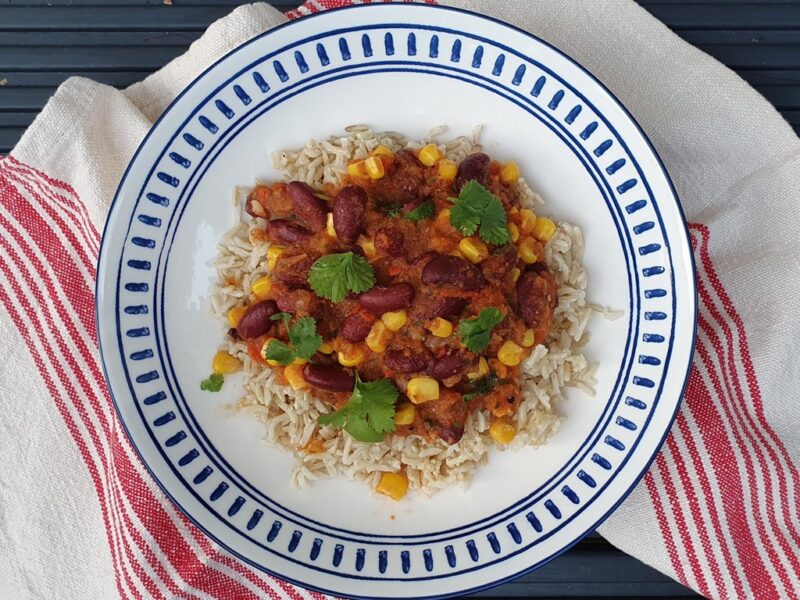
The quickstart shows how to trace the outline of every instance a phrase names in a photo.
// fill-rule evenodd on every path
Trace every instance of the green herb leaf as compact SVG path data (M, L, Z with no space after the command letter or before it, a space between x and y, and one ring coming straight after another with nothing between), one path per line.
M312 265L308 277L308 282L315 293L319 296L335 302L340 302L350 292L358 293L367 291L374 286L375 278L371 265L362 257L351 252L339 254L331 254L321 257Z
M279 312L274 314L270 318L271 321L275 321L282 320L288 325L289 322L292 316L289 312Z
M220 374L215 373L210 375L207 379L201 381L200 385L200 389L204 391L215 392L219 392L223 386L224 380L224 376Z
M468 402L472 400L476 397L488 394L497 384L501 380L493 373L476 381L471 386L471 392L464 394L462 398L464 402Z
M497 325L504 320L504 316L496 307L490 307L482 310L476 318L461 320L459 327L459 334L462 344L470 350L474 352L482 352L489 344L492 330Z
M432 200L427 200L405 215L405 218L413 222L418 222L426 218L432 218L435 214L435 206Z
M289 330L289 337L291 342L294 346L296 357L307 360L316 352L322 343L322 337L316 333L316 323L313 317L306 316L299 319Z
M378 211L392 218L396 217L401 216L403 212L401 203L393 202L378 202L375 206Z
M394 421L395 403L399 395L398 390L388 378L372 382L362 382L357 373L355 388L351 397L345 406L333 413L319 416L318 421L321 425L327 425L344 428L352 437L359 441L373 443L383 441L387 433L394 431L395 427Z
M270 340L264 358L268 360L273 360L285 365L291 364L297 358L308 360L317 350L322 343L322 337L317 334L315 318L307 316L299 319L289 330L289 337L292 347L279 340ZM279 313L287 316L282 318L288 323L290 316L286 313Z
M291 364L295 358L295 351L282 341L274 339L270 340L265 353L264 358L268 360L273 360L285 365Z
M484 242L500 245L510 242L510 237L507 227L507 214L500 200L475 180L470 180L462 187L458 198L449 198L455 204L451 210L450 219L451 225L466 236L472 235L477 231Z

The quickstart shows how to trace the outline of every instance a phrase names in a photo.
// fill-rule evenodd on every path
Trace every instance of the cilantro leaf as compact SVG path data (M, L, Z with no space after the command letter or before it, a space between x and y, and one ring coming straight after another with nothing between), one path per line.
M273 360L285 365L291 364L297 358L308 360L317 350L322 343L322 337L316 333L316 320L312 317L307 316L299 319L289 330L289 338L292 346L275 339L270 340L266 350L264 358L268 360ZM287 324L291 316L287 313L277 313L286 316L282 317Z
M435 214L435 205L431 200L427 200L415 208L405 215L405 218L413 222L418 222L426 218L432 218Z
M402 204L397 202L377 202L376 205L376 210L392 218L397 217L402 215Z
M470 350L474 352L480 352L486 348L489 344L492 330L497 325L504 320L504 315L495 307L483 308L476 318L462 320L459 326L459 334L462 344Z
M383 441L387 433L394 431L395 427L394 421L395 405L399 392L392 382L388 378L372 382L362 382L356 373L356 384L352 395L348 402L339 410L333 413L319 416L318 421L321 425L327 425L344 428L352 437L359 441L373 443Z
M275 321L282 320L288 325L289 320L290 320L292 315L287 312L280 312L273 314L270 318L271 321Z
M316 323L313 317L306 316L299 319L289 330L289 339L294 346L294 350L296 357L307 360L315 353L322 343L322 337L316 333Z
M462 398L464 402L468 402L472 400L476 397L488 394L497 384L501 380L493 373L476 381L471 386L471 391L463 395Z
M220 374L213 373L206 379L201 381L200 385L200 389L204 391L215 392L219 392L223 386L224 380L224 376Z
M477 230L481 239L485 242L497 245L501 245L510 242L510 237L507 227L507 214L500 200L478 182L474 180L470 180L462 187L458 198L449 198L454 204L451 210L450 219L451 225L466 236L473 235Z
M331 254L320 257L312 266L308 276L308 281L313 291L319 296L339 303L349 292L361 293L374 287L375 279L374 272L370 264L362 257L351 252L339 254Z
M293 349L283 342L278 340L273 339L269 341L264 357L267 360L273 360L285 365L291 364L295 358L295 353Z

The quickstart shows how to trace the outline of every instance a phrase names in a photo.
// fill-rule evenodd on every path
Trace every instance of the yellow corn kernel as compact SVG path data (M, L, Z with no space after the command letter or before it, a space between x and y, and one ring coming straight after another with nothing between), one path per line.
M279 258L285 249L281 246L274 245L269 247L267 253L268 267L270 271L274 270L276 266L278 258Z
M389 331L395 332L400 330L407 322L407 313L404 310L385 312L380 318Z
M382 161L377 157L372 156L368 158L364 161L365 168L367 173L371 179L378 179L382 178L385 174L384 166Z
M448 159L443 159L439 162L438 169L438 174L440 179L447 180L454 180L457 174L458 168L457 164L453 161Z
M236 328L239 321L246 312L247 308L243 306L239 306L233 308L229 311L227 316L229 324L232 328Z
M305 379L303 373L303 364L298 364L295 362L285 367L284 374L290 386L295 390L300 390L308 387L308 384Z
M327 342L322 342L318 349L320 353L328 355L333 353L333 348L331 344Z
M503 345L498 352L497 357L502 364L513 367L520 363L524 355L524 349L512 341L508 340Z
M364 350L357 346L353 346L346 350L338 352L337 358L339 363L343 366L348 367L354 367L360 365L366 358Z
M538 261L538 257L535 250L535 241L531 238L525 238L520 244L518 248L518 252L521 259L527 264L532 264Z
M449 208L445 208L437 214L436 219L438 226L450 226L450 216L451 212Z
M435 144L431 143L423 147L419 152L418 159L424 165L429 167L434 165L442 156L442 155L438 148Z
M376 320L365 340L368 347L375 353L384 353L391 339L393 334L381 320Z
M529 347L533 346L535 342L535 337L533 329L528 329L523 333L522 345L525 347Z
M515 223L508 223L508 229L510 237L512 243L516 243L519 239L520 235L520 231L518 227Z
M333 214L332 212L327 213L326 229L326 233L332 238L338 238L334 227Z
M376 255L376 248L373 240L365 239L359 243L367 259L373 259Z
M439 399L439 385L438 381L430 377L423 376L410 379L407 385L406 393L412 403L417 404Z
M516 428L511 424L502 420L495 420L490 426L490 434L494 441L499 444L508 444L516 437Z
M483 377L489 374L489 366L487 361L484 357L480 357L478 365L476 370L467 373L467 378L474 381Z
M376 487L376 491L398 501L406 495L409 483L407 477L401 473L393 473L387 472L382 475L380 481Z
M512 183L518 180L520 176L520 171L516 162L512 160L507 163L501 168L500 173L500 180L504 183Z
M372 153L373 155L382 156L393 157L394 153L385 145L381 144L374 149Z
M515 215L519 214L519 210L516 206L512 206L508 211L509 215Z
M217 374L225 375L234 373L238 371L242 368L242 362L238 359L228 353L223 351L219 351L214 355L212 362L212 371Z
M352 177L363 177L367 175L365 167L364 161L359 161L351 163L347 166L347 173Z
M544 217L538 217L536 220L533 233L536 238L543 242L549 241L556 229L556 225L551 219Z
M516 267L512 269L512 283L516 283L519 278L521 274L521 270L520 269Z
M449 321L441 317L437 317L425 326L435 337L446 338L452 334L453 328L453 324Z
M252 292L260 299L264 299L268 298L272 285L272 279L268 276L263 276L252 282L251 287Z
M477 264L488 258L489 252L487 245L477 238L463 238L459 243L459 249L463 256L473 263Z
M416 409L414 405L409 403L403 403L395 411L394 421L395 425L409 425L414 422L416 414Z
M520 227L523 233L530 233L534 230L536 219L536 215L529 209L524 208L519 211L521 220Z

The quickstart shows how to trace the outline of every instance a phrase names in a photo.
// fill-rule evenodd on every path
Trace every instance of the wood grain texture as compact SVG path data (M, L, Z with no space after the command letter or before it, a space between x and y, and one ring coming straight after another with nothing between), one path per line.
M246 0L174 0L174 6L165 6L161 0L0 0L0 79L8 79L8 84L0 89L0 153L8 153L53 92L67 78L76 74L116 87L127 87L185 51L209 24ZM796 0L759 1L735 0L641 0L643 6L683 38L734 69L778 108L795 129L800 131L800 3ZM690 591L614 548L594 533L561 556L539 570L475 597L508 598L537 597L654 598L678 598L697 597ZM272 3L285 11L298 2L287 1Z

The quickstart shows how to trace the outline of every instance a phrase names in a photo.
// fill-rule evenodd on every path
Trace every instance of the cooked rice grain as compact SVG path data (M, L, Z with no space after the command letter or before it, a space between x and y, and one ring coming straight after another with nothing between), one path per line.
M471 413L466 421L464 437L452 446L440 440L429 442L419 436L391 437L378 444L360 443L341 430L317 425L317 416L329 412L327 406L304 391L299 392L278 384L274 371L250 360L245 343L229 341L221 346L244 362L244 396L235 408L249 411L265 425L266 440L292 452L298 462L291 479L293 485L302 486L321 477L343 476L364 481L374 488L383 472L405 469L411 488L429 494L456 483L467 482L476 468L487 462L489 449L494 445L488 430L491 418L485 410ZM593 396L596 365L589 363L580 351L588 338L586 327L593 313L615 318L612 312L586 303L586 274L581 262L584 243L580 228L562 221L546 247L545 259L558 284L559 300L552 333L546 344L537 346L523 365L521 387L524 397L513 419L519 431L512 443L501 449L543 445L558 429L562 418L556 411L569 385ZM364 125L347 127L346 135L308 142L303 148L273 153L273 165L282 172L285 180L302 180L317 188L342 182L348 160L364 157L382 143L393 150L435 142L446 157L458 162L479 148L480 127L476 127L471 137L461 136L444 142L439 139L447 128L431 129L425 142L411 142L398 132L374 132ZM263 219L240 223L223 237L215 264L220 278L212 296L213 313L224 322L230 309L241 304L252 281L268 273L266 258L268 244L255 240L250 230L264 228ZM536 210L545 202L520 178L519 187L523 204ZM324 451L312 453L305 449L316 435ZM241 215L243 192L236 189L237 215Z

